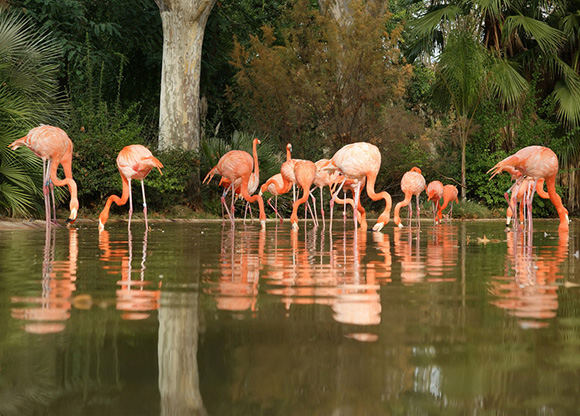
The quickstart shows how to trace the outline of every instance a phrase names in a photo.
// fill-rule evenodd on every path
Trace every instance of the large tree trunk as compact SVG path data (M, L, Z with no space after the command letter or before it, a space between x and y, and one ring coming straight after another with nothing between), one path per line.
M352 23L352 11L350 7L351 0L318 0L319 7L321 14L325 15L329 15L333 17L341 26Z
M160 114L159 125L159 149L163 150L173 148L188 150L198 150L200 143L200 113L199 109L201 58L202 47L205 27L212 8L217 0L155 0L160 10L163 27L163 58L161 82Z

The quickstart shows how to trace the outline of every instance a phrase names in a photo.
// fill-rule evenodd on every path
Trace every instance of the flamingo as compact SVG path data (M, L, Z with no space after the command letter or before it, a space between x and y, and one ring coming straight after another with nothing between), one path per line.
M556 208L560 219L559 230L564 231L569 229L569 221L568 212L563 205L560 196L556 193L555 181L558 170L558 160L556 155L551 149L541 146L528 146L499 162L486 173L492 173L490 180L499 173L513 169L522 174L513 186L519 185L525 176L532 181L529 186L531 190L531 195L527 201L529 229L532 229L531 203L535 189L534 183L541 178L545 179L549 198Z
M281 167L281 171L282 183L277 182L270 178L262 187L263 191L269 188L267 187L274 186L276 192L280 195L286 193L292 186L293 192L293 202L296 202L296 196L294 192L295 186L297 182L295 175L295 167L298 162L303 161L302 159L293 159L291 156L292 146L289 142L286 147L287 151L287 160L283 163ZM314 195L310 195L313 199L315 201Z
M238 150L232 150L223 155L218 162L208 173L202 183L209 183L215 174L219 174L235 184L238 179L242 179L240 187L242 197L247 201L251 203L258 201L260 212L260 219L263 230L265 227L265 214L262 196L258 194L251 196L248 191L248 187L254 167L258 167L257 146L260 142L256 137L253 141L253 156L244 151ZM233 211L230 216L233 227L234 224ZM226 199L222 196L222 202Z
M281 173L272 176L261 186L260 191L260 195L267 191L275 197L275 206L271 206L271 197L267 202L269 206L273 208L276 214L280 219L281 224L284 221L278 212L277 207L277 202L278 196L287 193L290 189L292 185L289 181L285 182L283 178ZM291 154L292 146L289 142L286 147L286 161L292 160Z
M36 155L42 159L43 163L43 191L44 197L47 229L50 226L51 208L48 197L49 191L52 198L53 220L56 225L56 213L54 193L54 185L59 186L68 186L71 198L69 207L70 211L70 215L66 222L68 224L72 224L76 220L79 204L77 197L77 186L72 175L72 157L73 145L71 140L63 130L57 127L46 125L42 125L30 130L27 135L11 143L9 147L14 150L21 146L26 146ZM60 180L57 176L57 170L60 163L63 167L65 175L65 180Z
M317 170L316 164L313 162L305 160L299 160L295 162L294 170L294 174L296 182L303 190L303 196L295 201L293 205L293 210L291 216L292 229L295 231L299 229L297 222L298 222L297 211L300 205L307 202L310 195L310 190L315 178ZM316 204L314 204L315 208Z
M444 190L443 184L439 181L432 181L427 185L427 189L426 191L428 196L428 200L433 201L433 207L434 221L437 225L437 213L439 205L439 201L443 198L443 188Z
M332 166L325 168L331 170L333 166L341 172L345 177L345 179L357 179L358 183L355 186L355 204L358 209L358 204L363 177L367 179L366 187L368 196L374 201L384 199L386 204L385 209L380 215L376 223L373 228L374 231L379 231L388 223L392 201L390 195L385 191L378 193L375 192L374 188L376 180L381 164L381 155L379 149L374 145L364 142L357 142L345 146L335 153L331 160ZM340 189L340 187L331 199L331 216L332 214L332 207ZM353 215L356 229L358 221L357 215ZM344 179L341 185L341 188L344 184Z
M222 219L223 217L223 210L224 206L227 208L225 204L225 198L228 192L233 189L232 196L231 209L232 215L234 211L234 204L238 199L242 198L241 193L241 177L232 184L226 177L222 177L218 185L224 187L224 191L222 195ZM248 185L248 191L249 195L253 195L258 188L259 184L259 169L258 165L255 165L255 169L250 176L250 179ZM250 203L246 201L244 216L244 225L248 209L250 210L250 214L252 217L252 223L253 219ZM228 209L228 214L230 212Z
M131 184L132 179L141 180L141 184L143 199L143 211L145 219L145 228L148 229L147 208L144 184L144 180L153 168L157 168L162 175L161 169L163 165L158 159L154 157L150 150L141 145L130 145L123 148L118 155L116 161L122 180L123 187L121 197L114 195L109 196L104 208L99 216L99 231L103 231L109 216L110 207L114 201L119 206L125 205L129 199L129 210L128 229L130 230L131 219L133 211Z
M405 199L402 201L396 204L394 212L394 223L401 228L403 227L399 215L400 208L409 205L409 221L411 221L412 213L412 197L416 195L417 219L418 224L420 225L420 215L419 196L425 189L425 178L423 177L419 168L413 167L412 169L404 174L401 183L401 188L405 195Z
M277 189L281 188L286 192L282 192L285 193L289 191L289 187L284 188L284 184L281 173L279 173L272 176L266 183L262 185L261 190L262 193L268 191L275 199L275 204L276 205L272 206L271 201L271 197L267 200L267 204L273 209L275 213L280 219L280 223L282 223L283 219L279 213L277 209L277 201L279 194Z
M282 183L278 182L272 177L267 180L265 184L263 184L261 188L262 192L269 188L272 184L274 186L279 196L289 191L290 188L295 185L294 169L294 165L298 159L292 159L291 154L292 150L292 146L289 142L286 147L287 154L287 159L282 165L281 169L281 173ZM292 199L295 200L295 197Z
M439 205L437 216L438 221L441 222L442 218L442 211L447 207L450 202L451 204L450 210L447 217L447 221L451 217L452 213L453 203L454 202L458 203L458 191L455 185L445 185L443 189L443 205Z

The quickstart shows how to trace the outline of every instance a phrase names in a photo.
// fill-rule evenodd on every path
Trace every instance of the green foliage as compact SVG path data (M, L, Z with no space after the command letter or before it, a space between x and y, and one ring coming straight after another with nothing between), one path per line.
M301 0L292 4L283 18L278 34L274 28L264 26L262 37L251 37L250 47L236 41L232 55L232 62L238 71L232 91L233 102L240 114L247 115L246 126L270 137L278 137L282 145L291 141L300 157L308 157L300 152L313 148L312 142L319 143L318 149L328 147L330 153L348 143L359 141L373 141L386 145L394 138L383 114L401 103L412 68L405 64L397 45L401 30L400 26L388 32L385 28L391 16L383 10L359 1L352 2L352 24L342 26L330 16L324 16L307 1ZM320 153L310 156L321 157Z
M14 152L7 147L12 141L25 135L29 129L42 123L47 124L62 125L67 117L67 105L63 95L58 89L57 76L57 60L60 55L60 50L52 37L44 32L38 32L30 20L18 13L4 11L0 9L0 212L12 215L29 215L39 208L38 202L42 197L42 171L41 160L26 148ZM61 195L61 191L57 191L57 196Z
M200 163L198 154L193 151L170 150L155 152L156 157L163 163L164 167L162 170L163 175L159 175L155 170L150 174L145 181L148 205L163 210L168 209L175 205L189 205L188 196L193 177L198 171L198 167Z
M282 12L286 5L286 1L247 0L236 2L217 2L212 10L206 26L202 53L201 90L201 95L207 99L207 113L209 119L205 127L210 128L220 123L222 135L229 137L239 127L240 121L244 120L246 115L235 110L232 106L227 90L236 72L230 61L230 56L235 40L247 47L250 37L262 34L261 28L265 25L277 27ZM208 130L209 135L213 133Z
M124 111L111 110L105 101L99 101L94 107L86 103L78 103L73 110L72 134L75 148L73 173L78 186L78 197L82 207L93 207L101 204L103 199L111 193L118 193L121 188L121 181L116 164L116 158L120 150L124 147L131 144L144 144L144 129L139 120L136 105Z
M162 26L158 8L152 0L111 0L103 1L81 0L12 0L14 7L20 8L44 30L50 32L63 52L60 71L62 78L66 73L72 88L80 87L71 91L75 95L84 95L88 75L85 70L86 44L98 45L93 51L95 60L103 64L102 83L105 100L114 100L117 91L119 54L127 59L127 68L126 75L123 102L143 101L153 105L158 103L158 82L162 56Z

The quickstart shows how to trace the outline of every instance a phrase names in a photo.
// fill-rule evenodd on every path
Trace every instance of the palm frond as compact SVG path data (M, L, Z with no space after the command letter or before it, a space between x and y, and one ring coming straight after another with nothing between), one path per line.
M525 78L522 76L515 63L504 59L499 59L494 62L490 69L490 86L494 94L502 100L506 105L514 105L523 98L529 89L529 85Z
M506 18L503 29L505 39L509 38L522 29L526 36L536 41L540 49L545 52L554 52L561 47L565 40L565 36L563 32L557 29L552 27L546 23L527 16L519 14L520 15L513 15Z
M442 24L450 25L450 23L454 22L463 11L458 7L450 4L443 7L437 8L429 12L417 19L412 23L412 30L420 37L426 35L430 35L438 30Z
M560 81L555 86L552 95L557 105L557 117L562 123L569 127L574 127L580 125L580 96L571 88L569 84L564 81Z

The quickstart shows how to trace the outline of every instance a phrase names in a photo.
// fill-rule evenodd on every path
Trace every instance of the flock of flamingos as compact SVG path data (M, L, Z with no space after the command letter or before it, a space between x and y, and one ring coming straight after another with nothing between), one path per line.
M381 164L381 153L375 145L363 142L349 144L337 151L331 159L323 159L316 162L291 158L292 145L287 145L287 160L281 165L281 172L268 179L256 195L259 185L259 169L257 151L258 139L253 140L253 156L243 150L228 151L209 172L203 182L208 184L216 173L222 177L220 184L225 188L221 201L234 225L233 204L235 195L239 195L249 203L258 202L260 211L259 218L264 229L266 218L262 194L267 191L274 197L289 192L295 185L303 189L303 197L294 200L290 221L294 230L298 229L298 209L301 204L307 204L312 186L320 188L322 217L324 221L322 190L327 186L331 188L330 217L332 221L334 202L353 205L355 227L367 228L365 211L360 202L361 191L366 184L367 195L374 201L385 200L385 208L378 218L372 230L379 231L389 222L392 203L391 196L385 191L375 192L375 183ZM505 195L508 203L508 225L512 216L517 217L517 204L520 203L520 220L513 221L518 230L521 221L532 229L531 204L536 189L541 198L549 198L556 208L560 219L559 231L568 230L568 213L556 191L555 181L558 170L558 158L550 148L539 146L529 146L497 163L488 173L492 172L491 178L504 171L510 174L514 183ZM73 144L65 132L57 127L42 125L30 130L27 135L11 143L9 147L14 150L25 145L43 160L43 188L47 227L56 222L54 186L68 186L71 195L69 223L76 221L79 206L76 184L72 176L72 156ZM105 206L99 217L99 231L104 230L112 203L123 205L129 200L129 228L133 209L131 190L131 179L141 180L145 221L147 229L147 207L143 180L154 167L161 173L162 163L143 145L130 145L121 150L116 160L123 184L122 197L113 195L108 198ZM427 185L420 169L414 166L401 180L401 188L406 198L396 205L394 211L394 224L403 227L399 214L401 207L409 206L409 222L412 216L411 199L416 196L417 219L419 220L419 196L426 189L428 199L434 203L434 220L436 224L442 220L442 210L457 200L457 187L434 181ZM354 198L339 198L340 190L350 190ZM64 181L57 177L58 164L63 166L65 177ZM228 192L232 192L232 202L229 209L225 201ZM315 210L312 217L317 223ZM547 193L542 189L545 182ZM278 216L277 205L273 207Z

